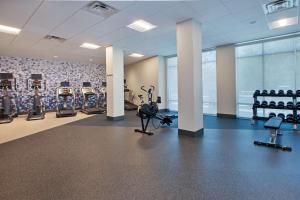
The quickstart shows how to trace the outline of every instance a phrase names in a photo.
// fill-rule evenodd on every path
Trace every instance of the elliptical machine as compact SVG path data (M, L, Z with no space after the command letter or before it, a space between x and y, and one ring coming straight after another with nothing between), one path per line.
M65 81L66 82L61 82L60 87L57 88L57 107L56 116L57 118L64 117L76 116L77 114L77 112L75 110L75 95L74 88L71 87L69 82ZM70 103L68 102L69 100L70 102ZM63 99L62 101L60 100Z
M13 91L12 82L14 82L14 90L16 91L17 86L16 85L16 79L14 78L12 73L0 73L0 88L2 95L0 98L0 124L12 122L14 117L17 117L17 109L16 100L10 93Z
M148 132L147 130L150 120L151 120L155 119L160 120L160 125L165 125L169 126L173 123L173 119L177 118L178 117L173 115L171 116L158 114L159 110L158 108L158 104L161 103L161 97L157 97L157 101L153 101L153 93L155 89L155 87L151 85L148 90L146 90L144 85L143 87L142 85L141 90L147 93L148 99L148 103L143 103L139 106L137 114L138 116L141 120L142 129L135 129L135 132L138 132L149 135L153 135L153 132ZM140 99L143 99L141 95L139 95ZM146 120L146 125L144 121L144 120Z
M81 88L81 92L83 97L83 102L81 112L82 112L89 115L92 114L101 114L105 112L105 109L99 107L99 95L96 93L94 87L93 89L90 82L83 82L83 84ZM93 105L89 105L91 104L90 98L94 97L94 100Z
M27 81L27 91L29 88L29 81L30 79L32 80L32 84L31 87L34 91L34 95L29 97L33 98L32 107L28 112L27 120L29 121L34 120L41 120L45 118L45 107L42 98L40 91L42 88L42 74L31 74L31 76L29 80L28 78ZM44 81L44 91L46 88L46 81Z

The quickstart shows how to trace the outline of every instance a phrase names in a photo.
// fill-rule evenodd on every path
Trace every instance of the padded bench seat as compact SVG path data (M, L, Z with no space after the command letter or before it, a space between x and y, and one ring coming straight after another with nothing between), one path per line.
M272 129L279 129L283 121L282 118L278 117L273 117L269 119L264 125L265 128Z
M256 141L254 141L254 144L257 145L269 147L280 149L286 151L292 151L292 148L290 147L280 145L282 144L277 143L277 138L281 124L283 123L283 119L279 117L271 117L264 125L264 127L270 130L270 138L268 142Z

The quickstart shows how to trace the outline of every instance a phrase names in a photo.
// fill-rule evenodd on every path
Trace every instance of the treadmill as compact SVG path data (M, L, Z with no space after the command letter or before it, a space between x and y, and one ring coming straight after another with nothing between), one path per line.
M77 114L77 112L75 110L75 93L74 88L71 87L69 82L65 81L66 82L61 82L60 87L57 88L57 107L56 116L57 118L64 117L69 117L76 116Z
M105 112L106 110L102 108L99 107L99 95L96 93L94 88L92 88L92 86L90 82L83 82L81 89L81 91L83 98L83 102L82 106L81 111L82 112L88 115L93 114L101 114Z
M138 106L125 99L124 100L124 106L125 110L130 111L137 110L138 108ZM129 92L130 92L130 90L125 88L124 91L124 93Z
M32 108L29 110L27 118L27 121L36 120L43 120L45 117L45 108L43 100L43 96L42 96L40 91L42 88L42 74L31 74L31 75L30 79L27 79L27 84L26 82L27 88L28 91L29 89L29 80L32 80L31 90L32 88L34 91L34 95L30 97L33 101L32 104ZM46 87L46 81L44 81L44 86L43 88L45 91Z
M128 100L126 100L126 94L127 92L129 97L131 96L131 92L132 92L129 88L128 90L128 86L126 84L126 79L124 79L124 106L125 110L129 111L133 111L138 109L138 106Z
M1 92L0 99L0 124L8 123L12 122L14 117L17 117L18 114L17 111L16 99L14 97L11 93L11 92L16 91L16 79L14 78L12 73L0 73L0 94ZM12 85L12 84L14 81L14 89Z

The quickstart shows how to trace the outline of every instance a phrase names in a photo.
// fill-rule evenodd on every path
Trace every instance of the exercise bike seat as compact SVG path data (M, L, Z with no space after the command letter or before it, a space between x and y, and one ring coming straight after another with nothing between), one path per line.
M283 121L283 119L279 117L273 117L269 119L264 125L265 128L272 129L279 129Z

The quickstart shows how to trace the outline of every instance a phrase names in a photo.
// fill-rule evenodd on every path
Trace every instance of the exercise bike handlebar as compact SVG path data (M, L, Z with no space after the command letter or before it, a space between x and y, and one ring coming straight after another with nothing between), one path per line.
M143 87L142 85L140 89L144 91L145 92L147 92L147 90L143 88L145 88L144 84Z
M147 93L149 92L146 90L144 84L143 87L142 85L140 89ZM153 92L155 90L155 86L151 85L150 84L150 88Z

